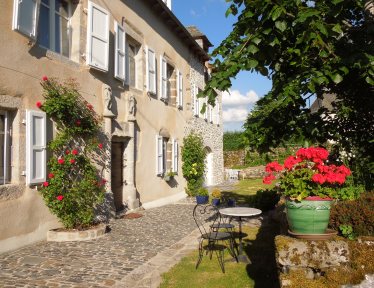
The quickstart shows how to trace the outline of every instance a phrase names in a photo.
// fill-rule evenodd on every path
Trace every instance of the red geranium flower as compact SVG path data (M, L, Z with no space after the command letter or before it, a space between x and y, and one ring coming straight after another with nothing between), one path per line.
M39 109L42 105L41 102L37 102L36 105Z
M43 78L44 82L45 81L48 79L45 75Z
M316 174L312 176L312 181L317 182L315 183L323 184L325 182L325 178L320 174Z
M77 150L75 148L72 153L75 155L77 154Z
M56 198L60 201L63 200L64 197L61 195L60 195Z
M64 160L63 159L59 159L58 162L59 164L63 164L64 162Z
M72 159L70 161L72 164L76 162L74 161L76 160Z
M50 173L49 176L51 178L55 177L54 176L54 174Z
M48 182L44 182L43 185L46 187L49 185Z

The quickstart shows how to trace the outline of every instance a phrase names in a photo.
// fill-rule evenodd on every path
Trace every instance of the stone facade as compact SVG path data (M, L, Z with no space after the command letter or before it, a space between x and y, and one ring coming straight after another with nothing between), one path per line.
M216 185L222 183L224 179L223 144L222 113L222 92L217 90L216 103L220 104L215 106L212 111L207 108L207 119L204 119L203 115L199 113L199 116L193 116L187 123L185 130L185 135L187 135L193 130L202 134L205 144L205 146L209 152L213 154L212 159L212 170L213 168L212 179L209 185ZM207 68L202 61L201 61L191 53L190 58L190 78L189 78L192 88L194 84L201 90L203 90L205 86L205 81L204 72ZM188 92L190 93L191 104L189 107L191 112L193 113L195 103L192 89ZM211 111L213 114L213 124L209 121ZM205 99L199 98L201 108ZM217 113L219 114L219 118L217 118ZM217 123L217 119L219 119L219 123Z

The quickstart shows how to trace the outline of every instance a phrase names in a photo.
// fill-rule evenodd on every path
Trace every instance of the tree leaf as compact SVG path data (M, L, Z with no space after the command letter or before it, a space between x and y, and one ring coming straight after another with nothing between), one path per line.
M277 21L276 20L275 25L279 30L283 32L284 31L286 30L287 26L287 25L286 21Z
M344 32L342 31L341 28L340 24L338 24L334 26L332 30L340 34Z
M282 9L278 8L273 12L272 16L272 20L274 21L280 17L282 13Z
M250 60L248 64L248 68L254 68L258 65L258 61L254 59Z
M374 81L369 77L365 77L367 78L365 79L367 83L371 84L369 85L374 85Z
M248 52L254 54L260 50L255 46L253 45L249 45L247 49Z
M316 26L320 32L327 36L328 36L328 32L324 25L322 23L318 22L317 24L316 22Z

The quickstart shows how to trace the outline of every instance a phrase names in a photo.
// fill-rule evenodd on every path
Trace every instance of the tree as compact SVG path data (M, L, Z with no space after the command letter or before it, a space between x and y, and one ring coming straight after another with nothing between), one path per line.
M279 104L261 121L251 121L250 117L245 125L243 145L262 153L270 151L272 147L277 147L284 141L294 138L299 142L306 141L314 143L330 140L336 141L347 152L354 152L356 156L369 162L374 162L374 100L373 95L374 73L374 4L372 0L317 0L313 1L297 0L234 0L225 15L236 14L242 9L230 35L211 53L213 57L222 56L222 61L218 57L213 64L217 71L207 83L200 97L209 96L209 104L214 104L214 88L227 91L231 86L231 79L241 71L258 72L272 80L272 90L259 102L262 107L275 101ZM312 115L306 107L306 100L314 95L321 99L325 92L337 94L337 99L330 114L325 108Z

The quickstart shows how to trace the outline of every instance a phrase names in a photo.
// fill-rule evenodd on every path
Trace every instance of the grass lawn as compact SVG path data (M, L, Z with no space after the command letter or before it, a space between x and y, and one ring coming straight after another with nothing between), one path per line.
M222 273L217 257L215 252L211 261L205 254L197 270L196 265L198 258L198 250L194 251L166 273L161 275L164 280L160 287L165 288L173 287L180 288L211 287L233 287L242 288L246 287L263 288L279 288L278 276L275 259L275 254L274 237L279 234L279 228L276 224L259 228L255 228L243 227L243 233L247 234L243 241L243 252L248 256L252 263L248 265L244 263L225 263L226 274ZM225 259L230 259L231 257L226 248L225 253Z
M220 191L225 193L224 194L235 198L236 202L237 203L241 204L245 204L246 203L249 196L252 195L256 194L257 191L261 189L270 189L274 187L277 182L280 182L280 180L272 180L272 184L263 184L262 179L258 179L250 180L246 179L244 180L239 182L234 185L234 186L238 188L237 190L225 191Z

